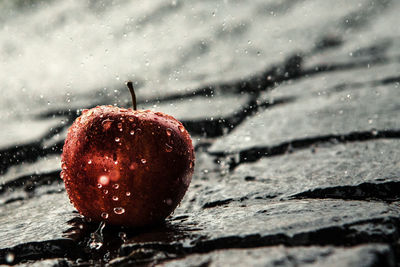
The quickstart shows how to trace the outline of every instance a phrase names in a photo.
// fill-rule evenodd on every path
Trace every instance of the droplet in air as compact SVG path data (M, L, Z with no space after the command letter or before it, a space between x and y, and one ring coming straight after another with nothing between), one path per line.
M172 205L172 200L168 198L167 200L166 198L166 204L168 205Z
M124 232L119 232L118 235L124 242L126 239L126 233Z
M113 196L112 199L114 201L118 201L119 199L117 196Z
M115 207L113 210L115 214L121 215L122 214L125 212L125 209L121 207Z
M145 159L141 159L141 162L144 164L146 164L147 160Z
M11 263L14 262L15 256L12 252L8 252L5 256L5 259L7 263Z
M165 144L165 151L167 152L171 152L173 149L173 147L168 144Z
M169 128L167 128L166 131L167 136L171 136L172 134L172 130Z
M109 216L109 214L105 212L103 212L102 214L101 212L101 216L103 219L107 219Z

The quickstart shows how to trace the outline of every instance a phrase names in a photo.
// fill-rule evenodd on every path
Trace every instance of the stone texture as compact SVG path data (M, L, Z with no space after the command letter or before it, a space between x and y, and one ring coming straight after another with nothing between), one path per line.
M251 249L237 249L219 250L204 254L195 254L176 260L167 261L156 266L174 267L183 266L221 266L225 265L238 266L262 266L266 267L279 266L334 266L353 267L358 266L362 267L371 266L395 266L394 259L388 247L380 245L367 245L348 248L322 247L304 247L288 248L283 246Z
M61 239L63 238L63 232L67 230L71 227L67 222L76 216L72 211L75 209L71 206L65 193L58 194L44 194L34 199L34 201L18 201L5 205L0 205L0 223L2 226L2 230L0 234L0 251L4 251L5 248L11 248L18 245L26 243L39 242Z
M363 88L359 90L341 92L336 94L304 99L266 110L247 120L226 136L219 139L210 147L210 153L231 153L258 147L271 147L296 140L309 139L332 135L336 136L345 135L355 132L370 132L374 130L383 131L390 129L398 131L400 127L400 105L392 99L400 97L400 92L396 86L381 86L373 88Z

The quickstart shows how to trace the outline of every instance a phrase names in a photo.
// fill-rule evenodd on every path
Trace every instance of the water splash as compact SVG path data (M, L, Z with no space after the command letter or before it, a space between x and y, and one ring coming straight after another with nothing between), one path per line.
M103 245L104 240L103 235L103 230L105 226L105 222L103 220L96 231L90 234L90 238L88 242L88 247L91 249L99 250Z

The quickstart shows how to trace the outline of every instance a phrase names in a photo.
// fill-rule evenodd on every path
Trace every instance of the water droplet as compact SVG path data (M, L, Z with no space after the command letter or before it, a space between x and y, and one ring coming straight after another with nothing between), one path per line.
M126 191L126 196L128 196L128 198L131 194L132 193L128 191L127 193Z
M139 136L140 135L142 131L139 127L138 129L137 127L136 132Z
M62 163L62 169L65 170L67 169L67 167L65 163Z
M115 184L112 186L114 189L118 189L119 188L119 184Z
M113 196L112 199L114 201L118 201L119 199L117 196Z
M165 144L165 151L167 152L171 152L173 150L172 146L168 145L170 144Z
M115 207L113 210L115 214L121 215L122 214L125 212L125 209L121 207Z
M108 176L104 175L100 176L98 179L98 183L104 186L109 184L109 183L110 180Z
M168 198L167 200L166 198L166 204L168 205L172 205L172 200Z
M134 129L133 131L132 129L130 132L130 135L134 135L135 133Z
M124 232L119 232L118 235L121 239L125 241L126 239L126 233Z
M118 163L118 161L115 161L114 164L117 165Z
M129 117L128 119L131 123L132 121L133 123L134 119L133 117Z
M12 252L8 252L5 256L5 259L7 263L11 263L14 262L15 256Z
M120 140L120 138L119 137L115 137L115 142L119 142Z
M107 219L109 216L109 214L105 212L103 212L102 214L101 212L101 216L103 219Z
M145 159L141 159L141 162L144 164L146 164L147 160Z
M189 166L189 168L192 168L193 167L193 163L194 162L190 161Z
M103 130L105 130L105 131L109 129L110 128L113 121L114 120L106 119L102 121Z
M167 128L166 131L167 136L171 136L172 134L172 130L169 128Z
M88 162L88 164L92 164L92 160L90 159Z
M379 130L374 129L373 128L371 132L373 136L377 136L379 132L377 131Z
M98 189L102 188L102 184L98 183L97 186L97 188L100 188Z
M185 130L183 126L181 125L179 125L178 128L180 131L181 132L183 133Z
M130 170L132 170L136 169L137 164L134 162L132 162L129 167Z
M104 194L108 194L108 190L106 189L104 189L103 192Z

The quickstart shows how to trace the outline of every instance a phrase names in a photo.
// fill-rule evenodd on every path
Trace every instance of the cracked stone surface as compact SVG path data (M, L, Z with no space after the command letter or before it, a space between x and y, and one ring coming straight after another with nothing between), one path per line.
M0 100L0 201L0 266L370 266L400 266L400 33L398 25L400 2L392 0L337 1L333 4L316 0L290 1L159 1L132 4L128 1L98 2L66 2L55 1L4 1L0 3L0 20L7 25L0 30L0 66L8 71L0 73L0 80L3 96ZM192 182L181 204L164 224L150 228L132 229L107 225L103 228L78 214L69 202L60 176L60 157L67 129L84 108L109 104L130 107L130 98L122 83L127 79L134 80L139 107L166 112L181 120L192 136L196 152L196 163Z
M388 265L393 264L394 260L388 248L384 246L360 246L345 249L341 248L325 247L310 247L286 248L282 246L275 247L248 249L232 249L222 250L204 254L195 254L182 259L163 263L159 265L168 267L181 266L210 266L233 265L268 266L361 266L374 266L381 260L378 258L385 258Z

